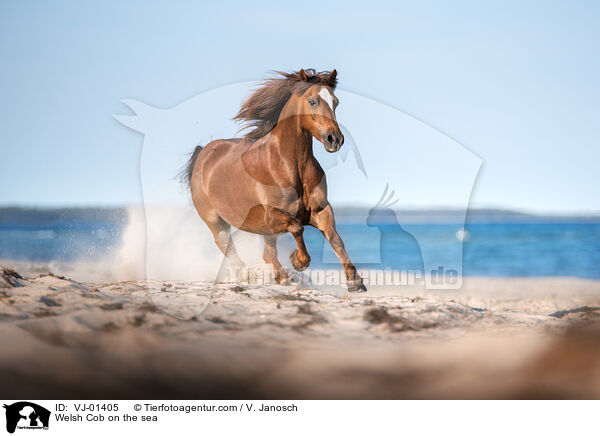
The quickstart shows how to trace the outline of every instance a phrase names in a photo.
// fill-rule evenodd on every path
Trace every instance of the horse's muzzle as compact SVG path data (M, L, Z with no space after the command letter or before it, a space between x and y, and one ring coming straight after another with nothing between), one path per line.
M331 153L336 152L340 149L344 142L344 136L340 133L329 133L322 136L322 142L326 150Z

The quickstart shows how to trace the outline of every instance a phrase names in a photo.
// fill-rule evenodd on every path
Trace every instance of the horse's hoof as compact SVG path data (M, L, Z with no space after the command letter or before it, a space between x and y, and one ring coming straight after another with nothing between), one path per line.
M287 285L290 281L292 278L285 269L281 268L279 269L274 271L275 273L273 277L278 285Z
M362 280L358 281L348 283L348 292L367 292L367 289Z
M304 264L299 261L297 256L298 252L297 249L290 253L290 254L289 258L291 263L295 270L299 271L303 271L309 266L310 262L310 260Z
M277 284L284 285L288 285L291 280L291 276L289 275L283 270L284 271L279 271L275 273L275 281Z

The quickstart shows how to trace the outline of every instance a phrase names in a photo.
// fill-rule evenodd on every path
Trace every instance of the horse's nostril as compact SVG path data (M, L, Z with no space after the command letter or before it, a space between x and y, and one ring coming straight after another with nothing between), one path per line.
M329 143L333 143L333 137L331 134L327 136L327 142Z
M340 146L344 144L344 137L343 136L341 137Z

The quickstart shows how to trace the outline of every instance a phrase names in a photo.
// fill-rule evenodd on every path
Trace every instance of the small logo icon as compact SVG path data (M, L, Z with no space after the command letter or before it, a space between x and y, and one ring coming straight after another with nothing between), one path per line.
M22 401L11 404L2 406L6 409L6 428L9 433L14 433L16 429L48 429L50 416L51 412L43 407L31 402Z

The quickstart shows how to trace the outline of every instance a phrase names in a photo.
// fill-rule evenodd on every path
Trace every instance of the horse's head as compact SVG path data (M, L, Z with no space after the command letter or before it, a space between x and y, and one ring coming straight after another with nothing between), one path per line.
M335 69L326 76L300 93L293 94L282 112L282 117L298 116L302 128L323 143L326 150L331 153L338 151L344 143L344 137L338 125L335 114L336 108L339 102L333 91L336 83L337 72ZM304 70L300 70L297 77L301 81L311 83L312 76L308 75Z

